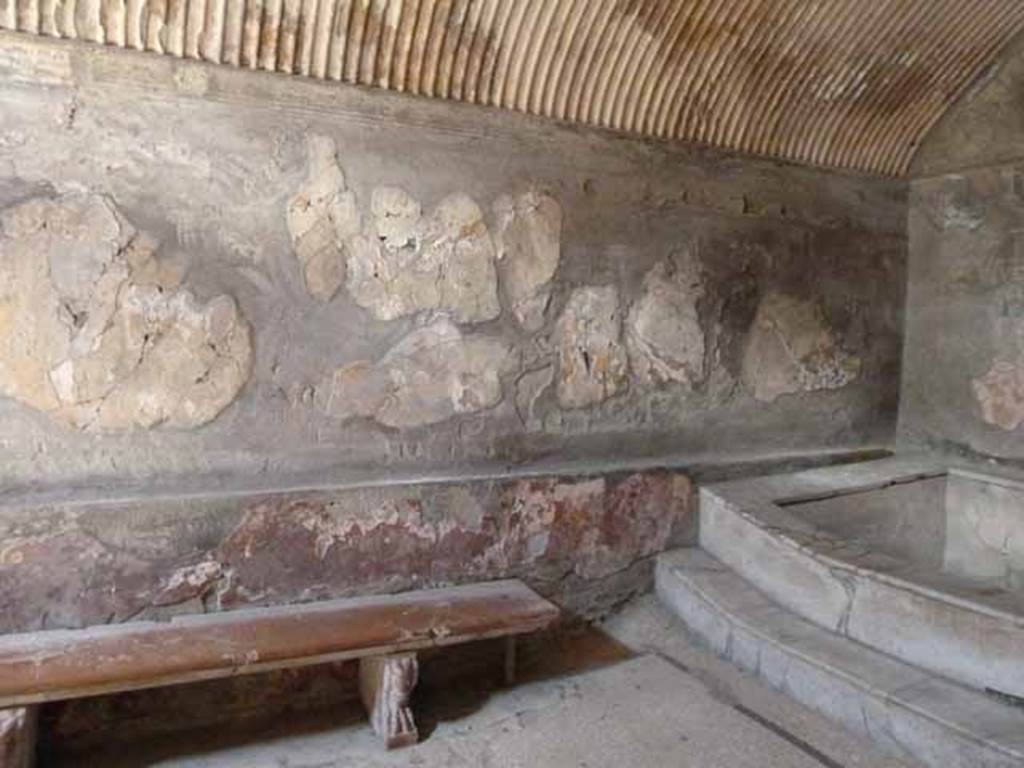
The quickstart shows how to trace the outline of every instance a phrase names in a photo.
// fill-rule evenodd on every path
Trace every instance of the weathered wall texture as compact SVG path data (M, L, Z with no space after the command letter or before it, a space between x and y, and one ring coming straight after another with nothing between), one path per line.
M911 256L901 412L901 436L907 441L1014 460L1024 459L1024 290L1024 56L1024 42L1011 51L1003 66L975 87L971 96L943 121L923 147L917 162L919 176L912 184L909 229Z
M896 405L904 257L903 186L578 133L512 116L92 48L5 38L0 117L0 202L3 208L2 264L17 280L4 283L0 477L5 487L161 476L163 482L241 475L262 486L456 472L472 463L492 471L557 455L591 462L730 452L758 453L885 441ZM181 385L149 373L174 369ZM24 356L43 367L32 371L18 363ZM75 415L83 403L101 417ZM101 418L114 400L118 418Z
M647 556L687 536L692 517L687 469L693 462L884 443L892 436L897 402L905 263L905 188L901 183L818 172L574 131L511 115L92 47L5 36L0 47L0 432L0 597L4 630L122 620L161 611L211 609L518 575L582 614L593 612L639 585ZM671 465L672 471L635 473L638 466Z
M959 474L951 474L948 480L946 497L947 531L943 565L948 572L997 585L1006 590L1017 591L1024 587L1024 520L1020 514L1021 506L1024 502L1024 488L1012 482L987 482L975 477Z
M1024 90L1024 36L1019 35L1000 55L997 60L963 95L957 104L943 115L918 149L911 167L911 174L918 177L931 176L973 168L1018 162L1024 155L1024 111L1021 94Z
M519 576L575 615L598 615L646 581L650 555L692 538L695 522L693 489L687 476L677 472L651 471L587 477L489 480L355 490L325 490L282 494L156 499L90 504L53 504L0 510L0 633L59 627L72 627L189 612L342 597Z
M36 197L0 212L3 248L0 267L0 393L79 429L112 431L163 425L182 428L198 427L212 420L238 393L249 374L251 351L249 331L230 297L221 295L204 307L197 305L192 293L178 288L179 275L154 259L154 244L124 221L108 198L97 194L72 193L54 198Z

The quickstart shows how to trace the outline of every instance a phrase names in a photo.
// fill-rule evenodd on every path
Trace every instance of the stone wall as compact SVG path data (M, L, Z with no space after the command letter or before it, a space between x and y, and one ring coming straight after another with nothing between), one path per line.
M904 259L904 186L561 128L519 116L183 62L5 35L0 94L0 206L3 210L3 322L0 327L1 480L6 487L147 479L220 484L226 476L262 486L460 473L471 466L494 472L562 457L597 464L742 451L746 454L882 442L890 435L896 404Z
M901 405L901 438L907 443L1016 461L1024 459L1024 164L1021 128L1024 118L1024 40L937 127L921 149L911 190L909 222L910 262L904 368Z
M4 35L0 40L0 537L5 630L78 625L177 610L216 609L519 575L581 614L592 614L640 585L647 556L692 534L689 475L697 464L878 445L890 440L897 407L905 265L905 185L570 129L520 116L156 57Z

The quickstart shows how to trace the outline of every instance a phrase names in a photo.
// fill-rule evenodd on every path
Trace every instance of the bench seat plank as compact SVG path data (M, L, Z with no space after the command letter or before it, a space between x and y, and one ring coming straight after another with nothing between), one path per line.
M558 616L558 609L516 579L398 594L177 617L161 622L136 622L74 630L55 630L0 636L0 708L243 674L279 668L377 655L531 632L551 625Z

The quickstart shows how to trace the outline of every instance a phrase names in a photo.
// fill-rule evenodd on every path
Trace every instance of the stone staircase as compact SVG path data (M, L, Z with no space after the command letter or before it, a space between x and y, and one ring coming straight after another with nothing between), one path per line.
M897 623L888 620L900 599L864 601L860 606L852 596L844 620L831 622L829 591L819 585L846 584L849 592L873 590L878 575L865 567L822 555L815 547L823 541L836 553L842 543L830 542L817 531L791 528L781 505L769 510L768 498L792 498L810 490L826 495L842 484L866 486L884 479L894 469L917 472L919 466L873 463L714 486L701 490L701 548L679 549L659 556L656 572L657 597L719 655L796 700L900 757L909 757L934 768L979 768L1024 766L1024 703L1016 696L996 693L1015 688L1024 671L1024 653L1014 653L1020 640L1020 617L980 609L964 600L955 613L947 611L949 597L927 588L921 592L929 599L925 613L940 619L939 626L958 629L959 635L937 632L929 645L926 622L904 631L905 615ZM947 675L942 657L959 653L950 638L961 637L964 651L978 654L964 670L977 670L978 683L971 685L954 663ZM860 611L860 632L849 632L850 611ZM910 592L917 588L887 574L884 578Z

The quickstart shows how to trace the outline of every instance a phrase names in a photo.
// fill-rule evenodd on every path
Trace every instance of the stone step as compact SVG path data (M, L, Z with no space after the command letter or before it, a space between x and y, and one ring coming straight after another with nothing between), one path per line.
M657 559L656 588L659 598L720 655L762 678L766 683L901 757L909 757L934 768L1005 768L1024 765L1024 710L886 655L824 629L779 606L709 554L697 548L668 551Z
M982 588L974 582L948 573L932 559L944 560L945 550L924 555L897 554L892 545L837 533L822 525L823 517L801 517L793 501L847 499L842 508L832 506L832 518L864 516L870 489L890 494L887 515L888 537L896 526L921 549L934 549L928 541L946 540L951 519L941 505L934 506L925 489L936 482L944 486L956 470L934 457L898 456L884 460L703 486L700 491L700 546L782 606L824 628L909 663L981 690L989 688L1024 698L1024 605L1019 592ZM997 557L996 551L974 554L974 558Z

